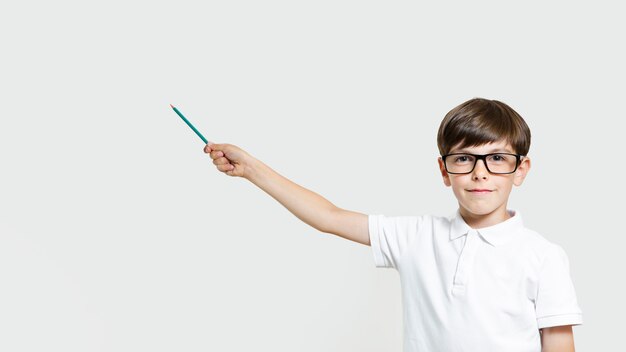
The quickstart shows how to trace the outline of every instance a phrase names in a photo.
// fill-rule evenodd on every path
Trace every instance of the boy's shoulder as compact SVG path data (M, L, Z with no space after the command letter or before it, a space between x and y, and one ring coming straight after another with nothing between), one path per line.
M536 252L544 256L562 250L561 246L551 241L537 231L525 227L521 229L521 233L520 240L522 243Z

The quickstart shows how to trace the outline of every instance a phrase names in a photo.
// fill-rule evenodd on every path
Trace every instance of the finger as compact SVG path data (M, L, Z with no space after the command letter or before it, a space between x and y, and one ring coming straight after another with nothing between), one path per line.
M234 166L230 164L222 164L217 166L218 170L223 172L230 171L234 169Z
M218 158L213 161L214 164L217 165L229 164L230 162L227 158L221 157L222 158Z
M218 158L224 156L224 153L221 151L212 151L210 154L212 159Z

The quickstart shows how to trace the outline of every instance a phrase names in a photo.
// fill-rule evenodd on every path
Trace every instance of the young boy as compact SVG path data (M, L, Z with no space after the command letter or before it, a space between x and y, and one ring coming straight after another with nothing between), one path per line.
M437 139L440 155L438 162L444 184L451 188L460 205L453 219L436 216L401 216L367 215L339 208L321 196L290 181L235 145L208 143L203 150L211 156L218 170L230 176L244 177L273 197L301 220L320 231L336 235L372 247L375 266L395 269L400 273L404 314L404 351L468 351L476 352L549 351L574 351L572 325L582 325L582 316L570 276L568 257L562 248L524 226L520 212L506 208L512 185L520 187L532 165L527 155L530 147L530 131L523 118L507 105L499 101L476 98L463 103L450 111L441 122Z

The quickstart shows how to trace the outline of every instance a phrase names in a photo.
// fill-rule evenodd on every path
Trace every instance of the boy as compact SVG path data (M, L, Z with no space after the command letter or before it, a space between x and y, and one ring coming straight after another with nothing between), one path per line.
M402 285L404 328L403 351L464 351L482 352L541 351L574 351L572 325L582 325L582 316L570 276L568 257L561 247L548 241L539 234L524 227L520 212L507 209L507 201L513 185L520 186L530 169L530 160L527 155L530 145L530 131L523 118L507 105L499 101L475 98L461 104L450 111L441 122L437 138L440 155L438 162L444 184L452 189L460 207L452 219L436 216L401 216L367 215L338 208L323 197L288 180L238 147L230 144L206 144L204 151L210 155L218 170L230 176L244 177L273 197L301 220L318 230L371 246L376 266L398 269Z

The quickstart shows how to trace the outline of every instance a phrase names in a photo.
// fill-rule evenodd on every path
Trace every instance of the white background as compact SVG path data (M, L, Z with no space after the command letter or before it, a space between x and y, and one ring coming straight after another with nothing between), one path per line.
M618 269L624 267L623 192L624 61L623 40L626 27L616 2L500 2L318 1L218 1L203 2L107 1L28 1L4 3L0 16L2 45L0 81L0 351L401 351L402 317L399 277L395 271L375 268L370 247L319 232L305 224L251 182L219 173L203 150L204 143L169 108L171 102L212 142L236 144L291 180L322 195L339 207L367 214L404 215L432 214L450 216L457 209L456 199L438 176L436 134L441 119L452 107L475 96L504 101L523 116L532 130L532 170L523 186L513 190L508 208L521 210L526 224L566 250L585 324L574 328L577 351L608 351L621 343L624 290Z

